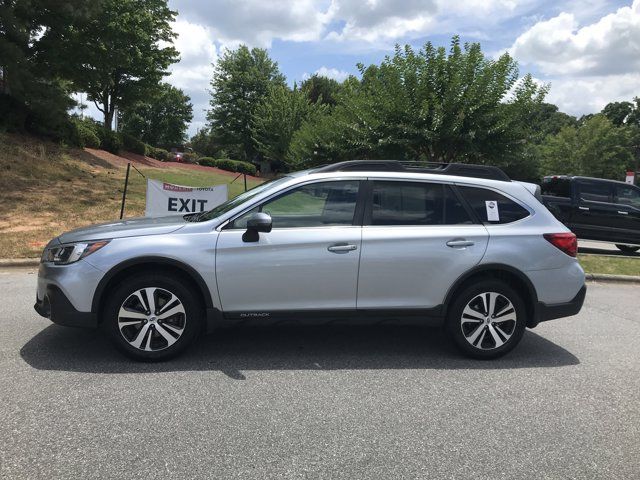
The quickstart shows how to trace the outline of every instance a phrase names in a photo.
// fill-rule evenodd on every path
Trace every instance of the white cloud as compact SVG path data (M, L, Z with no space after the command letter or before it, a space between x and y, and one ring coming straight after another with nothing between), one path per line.
M556 104L561 111L578 116L583 114L599 112L607 103L617 101L630 100L639 94L640 73L629 73L620 75L546 79L545 82L551 82L551 88L546 101Z
M517 38L511 49L511 53L522 63L538 65L545 74L600 75L623 74L640 70L640 0L635 0L631 6L621 8L591 24L580 27L574 14L564 12L553 18L537 23Z
M218 42L227 45L236 45L240 43L246 43L252 46L270 47L274 39L297 41L309 41L319 39L326 19L326 14L318 3L312 0L282 0L274 1L252 0L172 0L171 7L179 11L180 16L194 22L207 25Z
M323 66L314 72L314 74L336 80L339 82L345 81L344 80L349 77L350 73L346 71L341 70L334 68L330 68ZM304 81L312 76L308 73L304 73L302 77Z

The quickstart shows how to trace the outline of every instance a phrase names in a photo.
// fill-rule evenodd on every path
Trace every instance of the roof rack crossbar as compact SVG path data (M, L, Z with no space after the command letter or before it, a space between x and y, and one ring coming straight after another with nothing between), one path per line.
M510 178L499 168L494 166L456 163L442 163L409 161L389 160L350 160L320 167L315 170L316 173L340 172L353 171L386 171L439 174L479 178L510 182Z

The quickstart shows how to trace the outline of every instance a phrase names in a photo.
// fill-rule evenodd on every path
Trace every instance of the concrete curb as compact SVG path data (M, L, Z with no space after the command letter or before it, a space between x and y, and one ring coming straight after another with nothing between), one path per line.
M585 273L587 281L613 282L634 283L640 283L640 276L618 275ZM0 268L21 268L38 267L41 259L33 258L29 258L27 259L0 259Z
M587 281L613 282L634 283L640 283L640 276L619 275L607 274L598 274L586 273L585 276Z
M0 268L9 268L30 267L38 267L41 259L35 258L28 258L26 259L0 259Z

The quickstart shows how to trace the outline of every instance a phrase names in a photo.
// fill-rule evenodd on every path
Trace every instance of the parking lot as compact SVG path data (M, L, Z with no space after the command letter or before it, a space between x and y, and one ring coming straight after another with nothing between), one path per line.
M36 276L32 270L7 270L0 272L1 327L0 346L0 477L5 478L435 478L640 478L640 285L590 284L585 307L579 316L547 323L527 332L520 347L503 359L486 362L468 360L459 356L438 331L409 328L238 329L207 337L183 357L161 364L135 364L118 355L98 333L55 326L32 311Z

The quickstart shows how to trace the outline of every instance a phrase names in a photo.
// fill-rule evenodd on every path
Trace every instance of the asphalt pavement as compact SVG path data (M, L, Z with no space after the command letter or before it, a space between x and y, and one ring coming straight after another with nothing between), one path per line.
M225 479L308 478L360 479L441 478L509 479L556 478L640 479L640 285L590 284L585 307L579 316L545 323L526 333L519 348L498 361L475 361L461 358L438 331L416 328L377 328L235 329L207 337L184 356L162 364L136 364L120 356L99 333L55 326L32 311L36 277L34 271L0 270L0 479L111 478L200 478Z

